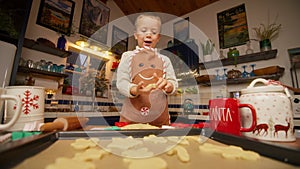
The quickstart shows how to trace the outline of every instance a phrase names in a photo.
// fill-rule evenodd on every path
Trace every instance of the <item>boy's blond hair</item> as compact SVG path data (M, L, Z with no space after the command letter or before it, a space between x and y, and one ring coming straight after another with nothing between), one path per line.
M161 18L158 16L153 15L149 14L142 14L138 16L135 21L135 30L137 28L138 24L138 22L142 19L146 17L151 18L158 21L160 29L161 27Z

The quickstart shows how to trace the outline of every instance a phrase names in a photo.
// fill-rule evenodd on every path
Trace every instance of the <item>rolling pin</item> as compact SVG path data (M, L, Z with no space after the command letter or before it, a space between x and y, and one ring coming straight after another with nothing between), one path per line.
M53 122L49 122L44 124L40 127L40 131L51 131L60 130L67 131L76 129L80 128L85 125L88 121L89 119L85 117L79 117L73 116L75 117L63 117L55 119Z

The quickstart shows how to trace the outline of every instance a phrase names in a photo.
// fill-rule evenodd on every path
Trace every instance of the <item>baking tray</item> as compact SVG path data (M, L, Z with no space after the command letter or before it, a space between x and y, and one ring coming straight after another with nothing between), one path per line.
M56 132L51 132L47 133L38 135L35 135L18 140L14 141L9 141L11 142L1 144L0 149L0 168L2 169L11 168L21 162L25 159L34 155L45 149L51 145L58 139L57 134Z
M279 161L297 166L300 166L300 150L299 137L293 147L288 144L290 143L285 143L281 144L279 143L259 141L257 140L244 137L240 137L222 133L214 132L209 129L194 129L196 128L188 129L184 129L147 129L131 130L109 131L72 131L52 132L26 138L21 140L8 143L1 145L0 150L0 160L1 168L10 168L18 164L27 158L32 156L40 152L48 147L52 144L59 139L72 140L77 138L92 137L108 138L121 136L125 136L142 137L152 134L162 136L171 136L194 135L203 135L208 137L213 140L218 141L225 144L232 145L240 146L244 149L255 151L263 156L271 158Z

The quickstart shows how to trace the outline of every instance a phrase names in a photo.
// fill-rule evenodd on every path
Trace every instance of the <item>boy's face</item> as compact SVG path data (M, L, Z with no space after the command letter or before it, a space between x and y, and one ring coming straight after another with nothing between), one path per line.
M139 20L137 24L136 31L134 34L136 40L137 40L139 48L140 47L148 47L155 48L157 43L158 43L160 36L160 24L156 19L149 17L144 17Z

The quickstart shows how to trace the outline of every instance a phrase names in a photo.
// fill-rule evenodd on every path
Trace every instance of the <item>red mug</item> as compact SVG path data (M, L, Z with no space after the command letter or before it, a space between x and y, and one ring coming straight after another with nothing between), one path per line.
M241 136L241 132L249 132L254 130L256 125L256 113L255 109L252 105L248 104L240 104L238 99L232 98L216 98L218 99L213 99L209 100L209 113L210 125L209 123L210 128L216 131L221 132L227 133L235 135ZM253 119L250 127L246 128L242 126L241 121L241 116L240 112L242 111L238 110L243 107L247 107L251 110L252 118Z

